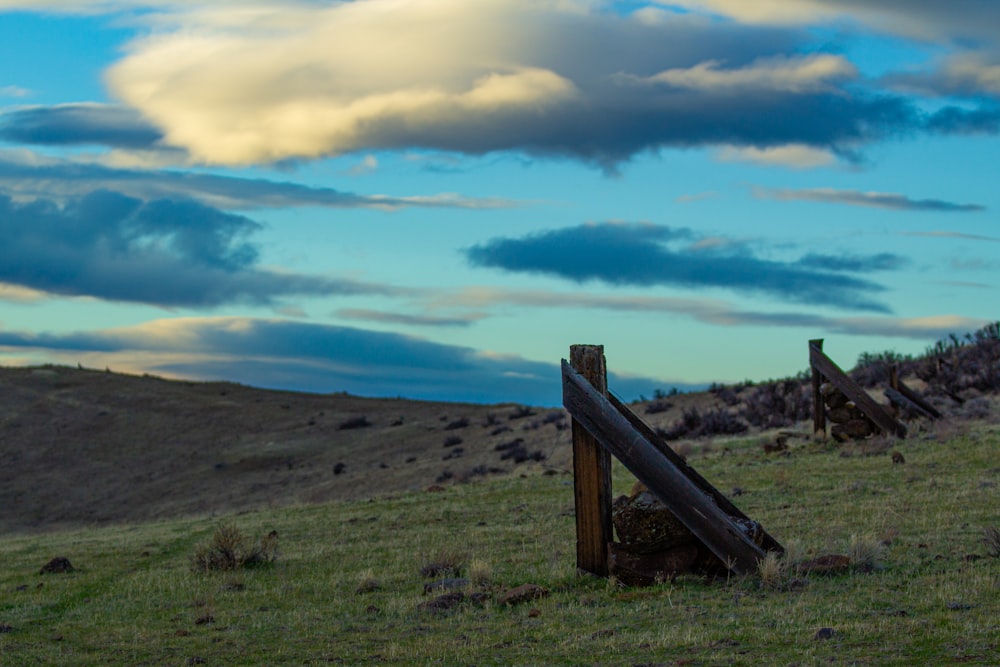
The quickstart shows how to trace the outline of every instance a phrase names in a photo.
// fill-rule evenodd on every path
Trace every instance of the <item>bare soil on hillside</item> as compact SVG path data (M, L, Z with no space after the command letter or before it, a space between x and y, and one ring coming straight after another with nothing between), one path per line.
M47 366L30 368L0 368L0 531L31 531L187 516L210 516L261 508L347 499L363 499L466 482L496 474L571 474L571 427L565 410L510 404L490 405L363 398L342 394L321 395L265 390L229 383L176 381L78 368ZM709 392L662 397L632 407L652 428L665 432L683 422L685 413L728 410L723 394ZM809 423L799 423L798 434L808 438ZM690 449L683 441L674 449Z

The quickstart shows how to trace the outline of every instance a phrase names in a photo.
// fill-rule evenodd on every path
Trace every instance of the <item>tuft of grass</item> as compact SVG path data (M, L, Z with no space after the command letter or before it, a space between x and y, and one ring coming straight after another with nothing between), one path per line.
M757 567L761 587L768 590L777 590L785 586L788 570L786 566L787 561L779 553L772 551L768 551L763 559L758 560Z
M462 551L451 548L441 548L431 558L425 558L419 573L426 578L445 577L457 577L461 575L468 556Z
M277 531L272 531L255 544L250 540L233 523L220 523L209 542L198 547L190 560L193 571L204 573L216 571L229 571L274 563L277 558Z
M870 572L879 567L885 555L886 549L883 543L873 535L865 535L851 534L847 554L853 568L865 572Z
M475 558L470 561L468 568L468 578L474 585L482 587L489 587L493 582L493 570L491 564L487 561L479 558Z

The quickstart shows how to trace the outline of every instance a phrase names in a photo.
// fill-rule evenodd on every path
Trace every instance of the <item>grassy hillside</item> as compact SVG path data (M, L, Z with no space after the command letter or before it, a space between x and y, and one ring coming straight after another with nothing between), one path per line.
M842 445L797 438L786 453L764 453L759 437L690 446L691 464L789 548L789 562L827 553L852 554L854 569L834 577L806 576L791 569L762 581L756 577L711 581L689 576L646 589L626 589L608 581L576 576L571 476L533 468L529 472L450 485L444 491L405 491L377 500L340 501L244 512L225 519L254 539L277 530L279 553L274 564L228 572L195 572L191 558L213 538L219 519L191 518L56 532L7 535L0 542L0 663L6 665L169 665L442 664L446 665L997 664L1000 652L1000 545L984 542L987 528L1000 528L1000 468L997 463L1000 430L994 421L918 428L906 441ZM418 607L439 594L425 592L424 567L449 562L472 580L457 607L438 613ZM501 592L527 582L547 588L549 596L509 607L499 602ZM74 572L42 575L38 570L56 555L70 559ZM619 469L615 491L624 492L632 480ZM892 464L889 447L905 456L905 464Z

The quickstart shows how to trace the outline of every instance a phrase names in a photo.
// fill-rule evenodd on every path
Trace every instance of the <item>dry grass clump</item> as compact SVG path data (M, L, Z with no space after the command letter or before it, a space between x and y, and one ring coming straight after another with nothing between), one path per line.
M851 534L847 554L853 567L858 570L869 572L877 568L885 554L885 546L880 540L871 535L861 535Z
M440 550L431 557L424 559L424 563L420 569L420 574L425 577L429 578L436 577L456 577L460 575L466 563L467 557L463 552L453 549L445 548Z
M780 589L784 586L788 573L787 560L778 553L773 551L768 551L764 558L757 561L757 569L761 587L765 589L772 590Z
M278 557L277 547L278 537L277 531L272 531L262 538L255 545L234 524L222 523L217 528L211 540L197 548L191 560L192 569L197 572L229 571L272 564Z
M489 586L492 582L493 578L493 572L491 564L484 560L476 558L469 563L468 570L468 579L475 585L483 587Z

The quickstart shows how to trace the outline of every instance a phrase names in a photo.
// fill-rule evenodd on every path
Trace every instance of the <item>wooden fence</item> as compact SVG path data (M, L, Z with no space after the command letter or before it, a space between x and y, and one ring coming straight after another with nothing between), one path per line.
M854 381L822 351L823 339L809 340L809 358L812 375L814 432L826 432L826 410L822 389L823 383L830 383L853 403L882 432L905 438L907 433L906 427L898 421L870 397L866 391Z
M733 503L698 474L637 416L623 404L608 394L606 364L602 346L573 345L570 351L570 362L562 361L563 402L572 419L577 539L577 564L579 569L601 576L612 574L610 563L614 549L611 504L611 454L618 458L725 567L737 574L754 572L768 551L783 553L784 548L762 528L755 542L738 522L751 522Z

